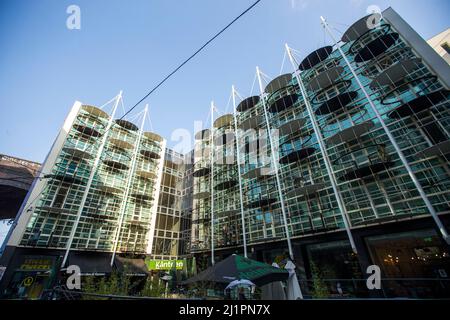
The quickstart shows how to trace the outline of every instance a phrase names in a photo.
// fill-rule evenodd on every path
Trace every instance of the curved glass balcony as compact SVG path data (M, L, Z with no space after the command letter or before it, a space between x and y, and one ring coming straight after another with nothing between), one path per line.
M241 166L241 174L244 179L251 179L256 177L269 176L273 176L273 171L270 165L272 160L270 146L267 134L262 136L248 137L244 140L245 144L239 146L241 151L241 158L239 162Z
M79 113L73 126L78 132L88 137L96 138L102 136L104 132L106 127L103 120L88 113Z
M311 199L315 197L319 191L323 190L327 186L324 182L323 172L319 166L315 166L311 167L309 164L306 166L299 165L282 172L282 179L283 183L282 187L285 194L285 200L290 201L295 200L292 202L300 201L296 198L306 198Z
M260 99L260 97L258 96L252 96L245 99L240 102L236 109L237 112L245 112L249 110L254 108L259 103Z
M143 178L150 179L156 179L158 175L158 167L157 163L153 160L150 160L142 156L138 158L136 165L136 174L141 177Z
M159 145L155 142L145 137L143 137L140 144L139 151L142 156L148 159L160 159L161 157L162 149L160 145Z
M215 150L214 154L215 164L222 164L231 163L228 161L234 162L235 137L234 122L234 115L228 114L217 119L215 123L217 127L214 131L214 146Z
M82 105L80 109L86 112L95 117L97 117L105 119L109 119L110 117L106 112L97 107L90 105Z
M217 147L216 148L214 155L214 162L215 168L217 168L223 165L233 165L237 164L237 162L235 148L234 144L224 145Z
M155 181L153 180L144 179L137 177L139 178L135 178L133 183L132 184L132 192L143 194L153 195L154 191L156 190Z
M315 95L312 99L312 104L318 106L315 110L315 114L319 116L323 115L327 115L331 113L337 114L340 112L345 111L346 107L358 97L358 93L355 91L349 91L352 84L350 80L342 80L331 86L322 90Z
M109 135L109 141L115 145L116 146L123 149L133 149L133 147L136 141L137 137L136 133L128 130L126 130L121 126L120 126L116 124L112 127L110 134Z
M152 132L144 132L143 135L143 137L148 139L156 143L156 145L159 145L164 141L163 137L156 133Z
M366 15L368 16L363 17L352 24L344 33L341 39L342 42L350 42L355 41L363 35L367 33L367 32L371 30L367 22L370 17L371 19L371 15Z
M66 140L63 149L62 149L64 153L69 155L75 158L84 159L90 159L94 158L97 151L97 146L95 141L78 136L77 137L69 136Z
M279 163L283 165L291 164L297 162L301 161L307 158L316 152L316 148L312 142L312 136L297 137L284 142L280 147L280 156Z
M285 112L279 113L271 114L270 122L273 129L278 129L278 135L280 138L287 135L296 134L305 134L309 132L307 125L308 114L302 99L299 100L296 106Z
M388 114L390 118L397 119L409 116L429 109L448 99L449 91L442 89L440 84L435 76L427 76L420 77L398 85L383 96L380 99L381 104L388 106L398 106Z
M211 189L209 177L205 177L197 179L194 183L193 194L194 199L202 200L203 199L207 199L210 197L211 193Z
M101 196L94 196L90 199L88 199L89 206L86 206L83 210L83 216L95 220L105 222L115 223L117 220L120 208L120 198L112 194L104 194Z
M130 192L130 196L134 199L135 202L142 204L149 204L150 201L154 199L153 198L152 194L143 192L142 190L134 190Z
M342 75L344 72L344 68L341 66L335 66L323 71L309 81L306 86L306 89L313 92L326 88L335 84L340 80Z
M194 163L194 171L193 176L196 177L196 178L205 176L209 174L210 172L210 165L211 165L210 161L205 160L201 160Z
M110 175L105 175L100 178L100 181L97 182L97 188L106 193L118 194L123 193L124 189L124 186L126 181L125 176L120 176L114 175L108 174Z
M356 107L335 117L328 118L323 125L323 133L328 144L335 145L342 143L347 143L358 138L367 133L374 127L374 123L370 119L371 117L367 109L360 107Z
M100 167L98 174L96 177L96 184L97 188L103 192L110 194L119 194L123 193L126 183L126 175L120 171L116 172L112 172L109 166L104 165Z
M217 218L233 217L240 213L239 203L238 201L240 200L235 200L231 201L226 201L220 205L220 207L216 209L215 216Z
M105 164L114 169L121 170L128 170L130 167L131 159L131 155L127 152L124 150L117 148L107 148L104 153L102 159Z
M394 32L391 32L391 26L387 24L383 24L377 28L373 28L367 31L358 38L353 42L349 49L349 54L354 56L354 60L358 63L362 63L373 59L384 53L389 49L396 43L399 38L398 34Z
M201 141L204 140L209 140L210 138L210 129L203 129L195 134L195 140Z
M311 134L310 130L306 125L307 121L306 118L302 118L283 119L283 121L280 121L275 124L278 128L279 136L281 137L289 135L297 134L304 135L309 135Z
M216 129L220 129L226 127L232 127L234 122L234 116L231 114L226 114L221 116L214 121L214 126Z
M139 129L136 125L129 121L121 119L118 119L114 122L120 127L128 131L135 131L135 132L139 130Z
M413 58L411 59L407 59L401 60L393 64L387 68L380 71L372 81L369 86L372 90L376 90L380 89L384 87L389 87L400 81L401 81L423 67L423 65L420 58Z
M262 104L259 96L254 96L246 99L242 101L243 105L240 104L241 108L237 115L237 123L238 129L244 130L244 131L252 129L257 129L261 126L265 126L264 121L264 112ZM251 102L247 102L248 99Z
M320 74L328 70L338 66L340 65L340 58L336 57L329 57L321 62L310 69L302 72L301 75L302 79L305 84L309 83L309 82Z
M229 189L237 185L238 183L238 171L236 165L220 165L216 167L214 174L214 186L215 190L221 191Z
M228 128L225 130L218 130L218 132L215 132L214 145L216 148L225 148L229 146L234 144L235 139L235 135L234 128Z
M332 46L326 46L316 50L311 53L300 63L299 68L302 71L306 71L314 67L329 57L333 51L333 50Z
M391 158L386 152L386 148L384 144L372 144L370 145L361 147L349 151L334 161L333 163L339 170L344 172L337 178L341 181L349 181L359 179L366 179L385 171L394 166L395 162Z
M52 177L56 179L61 180L66 182L79 183L79 184L87 182L91 172L91 167L84 161L76 161L72 159L67 159L66 157L62 157L54 166L52 172Z
M210 222L211 215L211 210L210 203L206 201L202 201L194 204L193 210L192 213L192 219L193 223L206 223Z
M211 144L211 140L210 131L208 129L200 131L201 135L197 137L204 136L208 138L198 140L198 138L195 142L194 149L194 172L198 171L198 170L202 169L209 168L209 166L211 155L211 150L210 146ZM202 176L210 172L205 170L200 171L195 174L201 176Z
M284 74L279 76L275 78L271 81L267 85L264 90L265 92L266 93L270 95L283 88L288 87L292 80L292 74L288 73L289 74Z
M315 182L307 180L303 177L296 177L286 181L288 185L286 195L286 199L291 199L299 197L311 197L315 195L319 191L324 188L325 188L325 184L321 182Z
M290 85L279 89L270 94L267 99L267 107L269 112L273 114L283 112L288 110L294 107L299 102L298 85Z
M375 79L379 74L388 69L400 61L413 59L417 58L409 47L398 46L394 48L382 56L367 62L362 69L361 74L370 79Z
M244 197L246 200L245 207L248 209L255 209L259 208L268 207L277 202L276 189L276 185L274 179L268 179L264 180L254 180L244 186Z

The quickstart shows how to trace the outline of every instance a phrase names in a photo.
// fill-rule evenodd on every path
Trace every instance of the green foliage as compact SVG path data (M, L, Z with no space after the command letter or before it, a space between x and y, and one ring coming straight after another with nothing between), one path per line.
M131 277L126 275L126 273L121 273L113 272L107 277L84 276L82 279L82 291L86 293L90 293L102 295L131 296L131 295L145 297L163 297L165 292L165 283L157 278L152 279L148 277L144 280L145 282L143 288L138 291L135 290L138 285L143 283L140 281L131 282ZM82 298L88 300L102 300L109 299L106 297L99 297L87 295Z
M96 293L97 289L96 288L95 277L91 276L83 276L81 282L81 288L83 292L92 293ZM86 300L93 300L93 297L89 296L83 296L83 299Z
M311 270L313 285L312 292L311 292L313 297L316 298L326 298L329 296L329 292L328 288L326 284L323 280L323 274L316 265L312 262L311 263Z
M145 284L141 291L139 293L140 296L145 297L163 297L165 292L165 283L156 278L152 280L149 276L146 280Z

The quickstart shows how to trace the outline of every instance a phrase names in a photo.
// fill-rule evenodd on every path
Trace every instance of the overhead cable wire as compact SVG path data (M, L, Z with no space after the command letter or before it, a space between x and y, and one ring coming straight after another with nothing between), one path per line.
M125 113L120 119L122 119L152 94L162 85L185 65L197 55L212 42L242 17L247 13L253 9L261 0L257 0L250 6L235 18L206 42L190 56L186 59L165 77L154 87L142 98Z

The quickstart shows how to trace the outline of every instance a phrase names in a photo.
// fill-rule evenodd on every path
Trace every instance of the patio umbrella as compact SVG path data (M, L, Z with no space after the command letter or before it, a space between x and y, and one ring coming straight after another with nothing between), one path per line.
M289 275L288 270L274 268L270 265L233 254L225 259L219 262L195 276L183 282L183 284L189 284L201 281L206 281L227 284L235 280L245 279L250 281L259 286L276 281L283 281L288 279Z
M295 270L296 266L293 262L289 260L286 264L284 268L289 271L289 278L287 284L287 298L288 300L292 300L303 299L303 297L296 274Z
M224 289L230 289L240 285L245 286L255 286L255 284L254 283L250 281L245 279L240 279L242 280L235 280L229 283L228 286Z

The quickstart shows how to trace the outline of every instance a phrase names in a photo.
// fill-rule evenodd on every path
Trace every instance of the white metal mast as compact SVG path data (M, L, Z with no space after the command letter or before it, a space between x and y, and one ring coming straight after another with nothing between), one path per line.
M239 135L238 134L236 100L236 91L234 85L232 87L232 93L234 116L235 131L236 151L236 159L238 170L239 191L240 199L241 216L242 232L243 241L244 255L247 259L247 246L246 237L245 218L245 214L243 202L243 193L242 182L240 162Z
M126 188L123 199L120 209L119 221L117 229L115 235L113 248L111 260L110 264L113 265L120 236L122 226L125 213L127 207L127 203L132 181L134 176L135 169L137 157L139 150L140 145L144 130L144 125L148 110L148 103L144 109L144 113L142 119L141 125L136 143L133 150L132 160L130 165L130 169L128 177L126 184Z
M211 220L210 225L211 231L210 229L211 247L211 262L213 266L215 264L214 253L214 188L213 184L214 178L214 122L214 111L215 107L214 105L214 101L211 101L211 121L210 144L210 162L211 170L210 177L211 199Z
M271 155L275 173L277 185L278 193L280 201L283 219L286 236L290 258L294 261L294 256L290 237L288 224L287 223L287 218L285 205L281 185L281 181L279 175L277 158L276 157L272 139L270 126L267 111L265 98L265 94L263 86L259 67L256 67L256 71L260 89L262 103L263 105L265 120L269 142L271 150Z
M297 70L296 72L297 67L293 56L291 50L287 44L284 44L291 63L294 70L294 74L296 78L300 88L301 93L311 121L313 128L315 134L323 157L326 168L338 205L344 224L350 244L354 253L358 253L356 247L351 230L351 226L349 221L347 212L343 201L342 196L337 186L337 181L334 172L332 168L330 159L325 145L322 134L315 118L313 109L307 97L306 90L302 79Z

